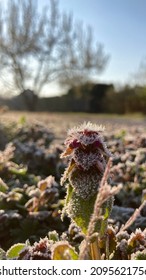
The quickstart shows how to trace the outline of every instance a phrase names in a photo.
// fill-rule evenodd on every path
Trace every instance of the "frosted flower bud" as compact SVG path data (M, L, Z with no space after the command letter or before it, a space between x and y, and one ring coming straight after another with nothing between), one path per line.
M68 166L63 175L61 180L61 184L64 184L65 181L68 181L72 186L75 192L81 197L85 199L91 196L96 193L103 174L105 170L107 162L111 154L106 145L103 139L102 133L105 129L101 126L98 126L89 122L69 130L67 138L65 141L66 150L62 153L61 157L68 157L70 161Z

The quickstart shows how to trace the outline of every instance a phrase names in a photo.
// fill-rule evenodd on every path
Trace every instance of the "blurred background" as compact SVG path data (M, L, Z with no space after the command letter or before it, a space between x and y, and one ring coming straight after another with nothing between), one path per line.
M146 23L146 2L142 0L114 0L110 1L106 0L85 0L71 1L65 0L10 0L4 1L0 0L0 111L12 110L60 112L80 112L95 113L128 114L135 113L146 114L146 37L144 36Z

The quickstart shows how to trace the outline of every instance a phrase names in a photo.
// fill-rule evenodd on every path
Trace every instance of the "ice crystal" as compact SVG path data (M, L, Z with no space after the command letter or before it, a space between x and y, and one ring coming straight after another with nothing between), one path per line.
M105 129L102 128L102 126L93 125L92 123L88 122L87 124L85 123L82 125L78 127L73 128L68 131L68 136L65 142L65 145L72 150L72 149L79 148L84 148L88 146L89 145L94 144L95 147L98 147L104 150L105 146L103 141L102 136L100 133L101 132Z
M30 248L30 260L49 260L51 259L51 255L50 246L51 246L47 237L46 237L42 239L41 238L39 242L35 242L33 246L31 247Z
M90 122L87 122L77 127L73 128L68 131L68 135L65 141L66 150L62 153L61 157L69 157L70 160L67 168L65 171L61 180L61 184L65 184L64 183L67 179L74 189L76 193L78 193L81 197L86 198L93 195L97 191L101 178L104 173L109 157L110 158L111 154L106 145L103 138L102 133L104 129L102 126L99 126Z
M6 164L6 163L12 159L14 155L14 152L15 148L12 143L9 143L6 147L4 151L0 151L0 165Z
M99 150L91 151L87 152L79 149L76 149L73 156L74 160L77 165L78 166L82 167L83 170L89 170L92 166L96 166L99 170L101 172L103 172L105 167L105 161L104 159L98 151Z
M47 188L50 189L48 188L58 187L57 183L55 182L55 178L51 175L46 178L38 182L38 188L41 190L43 190Z
M128 245L132 246L134 243L135 242L144 242L144 241L146 237L146 233L141 231L142 230L137 228L135 232L136 233L131 233L130 237L128 241Z
M80 172L77 168L74 168L70 174L69 179L69 180L71 184L74 188L75 192L84 199L86 199L90 197L91 196L96 193L99 186L99 183L101 179L101 177L96 171L91 169L91 170L87 172L85 171Z
M99 133L97 132L103 132L105 128L101 125L94 124L90 122L84 122L84 123L77 127L72 127L74 128L69 129L68 134L79 133L77 132L86 131L90 133L91 132Z

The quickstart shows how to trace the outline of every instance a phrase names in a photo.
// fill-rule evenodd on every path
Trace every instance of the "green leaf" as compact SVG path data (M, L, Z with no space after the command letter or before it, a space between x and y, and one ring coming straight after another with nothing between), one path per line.
M14 259L18 257L20 252L24 247L25 249L26 244L24 243L20 243L16 244L11 247L10 248L7 252L6 255L8 259Z
M1 192L5 193L8 189L9 188L5 185L0 184L0 192Z
M146 249L144 249L144 250L140 252L141 251L137 251L135 254L133 259L136 260L146 260Z
M102 206L103 216L103 220L101 222L100 231L100 235L101 237L104 236L105 232L106 234L107 225L107 221L110 215L112 209L113 203L113 197L109 198Z
M25 125L26 123L26 119L25 115L23 115L19 118L19 122L21 125Z
M79 196L74 192L73 191L70 195L70 197L68 200L68 204L66 208L67 213L72 220L79 226L83 233L86 234L88 229L88 227L92 213L93 213L94 204L96 199L96 194L88 199L86 200L85 200Z
M96 200L97 194L95 194L87 199L85 199L81 198L78 194L74 192L73 187L71 190L71 185L69 190L68 188L68 194L66 198L66 206L65 210L69 216L76 224L81 229L84 234L87 234L88 227L90 222L91 216L93 214L94 206ZM103 216L103 220L102 220L98 217L97 216L97 221L95 224L95 228L94 232L98 232L102 235L104 235L107 227L107 220L111 212L112 207L113 203L113 198L108 199L105 203L104 202L101 208L101 215Z
M59 240L59 236L57 232L54 230L55 231L50 231L48 234L49 240L51 240L55 242Z
M73 191L73 187L69 184L67 186L67 193L65 201L65 205L67 205L69 202L72 196Z
M25 176L27 173L27 168L22 168L18 169L14 168L10 167L12 168L9 168L9 170L12 174L16 175Z
M0 192L1 192L5 193L9 188L8 187L3 181L0 177Z
M78 255L75 251L73 247L72 247L66 242L58 242L58 244L55 244L54 248L53 253L52 259L55 260L76 260L78 259Z

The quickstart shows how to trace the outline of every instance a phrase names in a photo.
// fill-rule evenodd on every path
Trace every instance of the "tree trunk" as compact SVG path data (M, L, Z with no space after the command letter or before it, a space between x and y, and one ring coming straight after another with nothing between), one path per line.
M38 96L31 90L28 89L24 90L21 94L23 98L26 105L27 110L30 111L36 111L36 109L38 101Z

